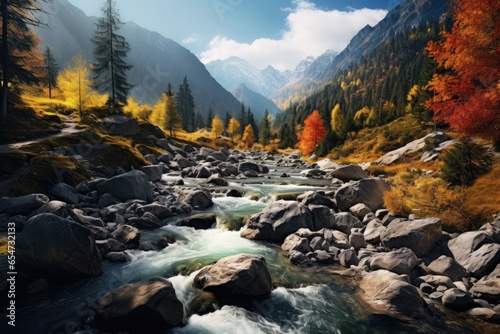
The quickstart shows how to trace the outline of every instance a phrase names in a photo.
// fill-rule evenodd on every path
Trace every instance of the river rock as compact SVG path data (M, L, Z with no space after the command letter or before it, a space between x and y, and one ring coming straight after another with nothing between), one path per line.
M145 212L142 216L135 220L133 224L132 224L132 220L129 220L128 223L135 226L141 229L154 229L162 227L164 225L159 218L158 218L153 214L149 212Z
M179 224L181 226L193 227L195 229L204 229L202 230L210 229L215 223L216 225L216 216L212 213L198 213L200 214L195 214L188 217L182 220Z
M441 238L442 232L441 221L437 218L428 218L411 221L405 221L395 220L389 224L387 228L381 235L381 241L385 247L392 248L396 248L407 247L414 251L417 256L422 257L427 255L435 246L437 241Z
M286 252L294 251L295 250L301 252L305 254L309 252L311 252L311 247L310 247L308 239L306 238L301 237L295 234L291 234L286 238L281 247L282 250Z
M95 322L97 327L109 331L114 332L123 331L144 332L145 325L149 331L159 331L173 328L182 325L184 312L182 303L177 298L173 286L167 279L159 277L154 277L136 283L124 285L108 293L98 300L96 304L97 309Z
M128 116L122 115L114 115L104 118L102 121L102 128L107 132L111 134L123 136L132 136L137 134L139 130L139 126L138 122L136 118L132 118Z
M494 242L489 233L485 231L471 231L460 234L457 238L452 239L448 241L448 247L452 254L455 260L463 266L470 256L474 252L484 245L490 243Z
M437 288L441 286L443 286L447 288L448 289L455 288L455 286L450 278L446 276L438 275L426 275L418 277L413 281L414 285L419 286L423 283L426 283L431 285Z
M153 190L148 178L144 172L137 170L132 170L132 171L119 175L95 185L100 194L109 193L119 200L126 201L132 199L137 199L145 201L149 203L153 202Z
M233 189L229 190L226 194L226 197L232 197L239 198L243 197L242 193L239 191L235 189Z
M383 232L385 231L386 227L379 221L375 219L369 222L366 226L364 233L364 235L366 242L370 243L375 245L380 243L380 238Z
M345 212L341 212L336 214L335 215L335 220L333 226L333 228L338 230L348 235L351 233L351 229L354 228L362 228L363 226L360 220L349 213Z
M232 175L234 176L238 175L238 168L234 165L232 163L226 162L228 163L222 163L217 166L218 169L221 176L223 177L227 177Z
M305 205L295 202L277 201L269 205L261 212L252 216L246 229L241 232L241 236L249 239L273 241L282 243L286 237L301 228L308 228L312 223L312 215L310 211Z
M357 251L362 248L368 247L364 237L363 233L359 232L352 232L349 236L349 244Z
M29 219L26 224L22 232L18 237L16 241L16 255L20 266L24 266L29 270L35 272L40 272L44 274L60 276L74 276L89 275L94 276L100 274L102 263L101 256L95 244L93 235L90 230L83 226L52 214L40 214Z
M332 198L328 197L321 193L316 191L306 191L306 192L298 196L297 197L297 201L307 206L312 205L320 205L325 206L332 209L336 209L336 206Z
M217 173L212 175L207 179L207 183L216 185L217 186L228 186L228 182L221 177L219 173Z
M361 298L378 314L387 314L399 318L406 319L421 318L424 314L424 302L419 293L417 288L408 283L405 278L401 276L386 270L378 270L373 272L368 273L362 277L359 286L361 290Z
M351 180L357 181L362 179L369 178L368 174L358 165L343 165L345 166L341 166L330 174L334 178L340 179L344 182L353 181Z
M474 306L474 300L470 295L463 291L456 288L452 288L445 291L442 297L442 302L444 306L457 310L462 311L470 309Z
M476 298L480 298L486 300L491 303L497 304L500 303L500 275L495 276L491 275L490 276L484 277L478 281L473 286L470 291L472 297Z
M69 211L68 204L64 202L56 200L52 200L44 204L39 208L31 213L29 216L30 217L45 213L51 213L63 218L68 217L69 213Z
M339 263L343 266L348 268L351 266L357 266L359 263L359 259L356 254L356 252L352 249L345 249L347 250L342 250L339 256Z
M477 250L470 254L470 255L466 260L462 262L463 267L467 270L474 276L478 278L485 276L492 272L495 267L500 261L500 244L485 244Z
M57 184L51 188L50 192L56 199L60 200L69 204L75 204L79 203L79 196L77 190L73 187L65 183L59 183Z
M6 197L0 198L0 214L19 215L27 215L33 211L41 207L45 203L49 202L49 198L43 194L31 194L26 196L14 197Z
M491 323L500 324L500 313L495 312L494 310L489 308L483 307L475 307L477 308L470 309L468 312L469 315L475 317Z
M207 208L213 206L212 196L208 190L196 189L183 189L180 193L179 198L178 196L178 201L189 205L195 209L199 210Z
M341 167L336 163L327 158L316 162L316 164L320 170L324 170L322 171L332 172Z
M379 178L367 178L351 183L345 184L337 190L334 197L338 208L342 211L348 211L353 206L359 203L363 203L373 212L383 207L384 204L383 199L383 195L386 191L390 190L390 186L383 180Z
M220 300L229 299L239 296L252 297L257 297L269 295L272 290L272 285L271 276L268 270L265 258L261 256L245 254L240 254L232 256L226 257L218 261L213 265L208 266L202 269L195 277L193 282L194 286L203 290L214 293Z
M412 250L408 248L402 248L386 253L381 253L373 256L370 261L370 266L372 270L384 269L393 272L397 274L408 274L419 264L420 260L416 256Z
M311 231L318 231L324 228L330 229L334 227L335 218L334 214L331 209L325 206L321 205L307 205L312 214L313 219Z
M335 260L333 255L324 250L316 250L314 253L314 257L317 261L318 263L325 264L332 264L336 261Z
M103 257L107 260L111 262L115 262L119 263L122 262L127 262L128 259L126 254L123 252L109 252Z
M215 295L212 293L200 290L198 290L194 296L189 302L186 308L187 310L187 315L188 319L191 315L195 314L199 315L203 315L214 312L219 309L219 303Z
M255 171L257 174L260 173L260 169L258 165L254 163L250 162L243 162L238 165L238 171L239 173L243 173L250 170Z
M428 269L431 274L442 275L449 277L453 281L460 281L463 277L469 276L467 270L452 258L442 255L437 259L432 262L428 265Z
M112 237L121 243L127 248L135 248L139 245L140 235L139 230L135 227L128 225L120 225L111 235Z
M141 171L143 171L151 182L156 182L161 181L162 177L163 171L161 167L156 165L150 165L152 166L147 166L141 167Z
M301 266L312 266L313 264L310 258L303 253L299 251L295 250L291 250L289 254L289 258L291 263Z
M151 203L153 204L143 205L139 206L136 210L136 212L140 215L142 215L148 212L156 216L157 218L162 219L172 216L172 212L167 206L156 203Z

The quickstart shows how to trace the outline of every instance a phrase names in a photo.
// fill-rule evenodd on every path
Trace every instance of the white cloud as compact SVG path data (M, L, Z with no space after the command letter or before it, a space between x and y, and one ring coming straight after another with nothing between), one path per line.
M218 35L209 42L208 49L199 55L202 62L206 63L213 60L225 59L231 56L237 56L245 59L258 68L264 68L269 64L281 70L294 68L302 60L310 55L317 57L329 49L340 52L346 47L352 37L361 29L369 23L372 27L388 14L386 10L361 9L349 11L340 11L336 10L326 11L318 8L308 0L300 0L295 2L296 6L287 17L287 27L280 39L259 38L250 43L243 43Z
M181 41L184 44L192 44L198 42L200 39L199 35L194 33L192 33L192 34L185 38Z

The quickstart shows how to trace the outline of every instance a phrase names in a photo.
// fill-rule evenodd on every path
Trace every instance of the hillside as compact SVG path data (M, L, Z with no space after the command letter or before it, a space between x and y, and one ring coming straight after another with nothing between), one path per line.
M234 96L247 107L249 107L254 115L255 118L259 123L265 113L266 109L270 115L274 116L282 111L275 105L273 101L255 92L248 88L245 84L241 84L239 87L232 92L233 96Z

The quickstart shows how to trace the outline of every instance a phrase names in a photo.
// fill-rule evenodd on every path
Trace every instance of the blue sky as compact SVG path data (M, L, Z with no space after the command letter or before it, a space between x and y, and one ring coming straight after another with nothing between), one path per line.
M238 56L261 68L271 65L282 70L295 68L299 61L310 55L318 56L328 49L341 51L355 34L367 24L374 25L383 18L388 10L399 4L403 0L175 0L118 0L117 4L123 21L132 21L150 30L156 31L188 48L204 62L216 59L224 59L230 56ZM68 0L73 4L83 10L87 15L101 16L100 9L105 0Z

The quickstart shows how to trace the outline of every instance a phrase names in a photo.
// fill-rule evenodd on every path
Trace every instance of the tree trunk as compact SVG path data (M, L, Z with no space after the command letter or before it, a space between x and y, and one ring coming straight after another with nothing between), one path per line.
M2 74L3 72L2 81L1 92L0 119L0 123L5 124L6 123L7 113L7 104L9 76L8 59L8 45L7 41L8 37L8 11L7 0L1 0L2 16L2 55L3 53L2 62Z

